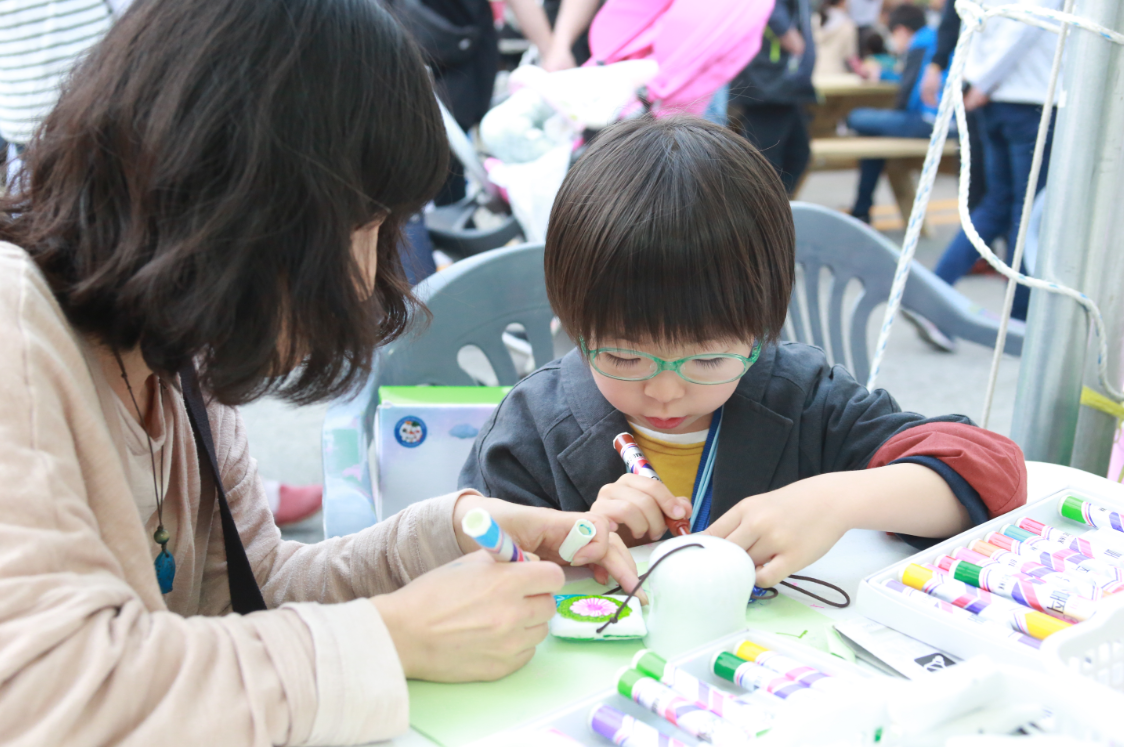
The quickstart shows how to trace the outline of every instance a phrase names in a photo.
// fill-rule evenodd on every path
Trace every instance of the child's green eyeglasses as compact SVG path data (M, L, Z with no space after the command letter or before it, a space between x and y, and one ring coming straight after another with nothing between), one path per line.
M742 377L759 357L761 344L756 341L749 357L731 353L719 353L695 355L672 361L665 360L639 351L617 348L606 348L588 349L583 340L579 340L583 354L595 370L607 377L624 381L643 381L653 378L665 370L673 371L686 381L696 384L711 385L728 383Z

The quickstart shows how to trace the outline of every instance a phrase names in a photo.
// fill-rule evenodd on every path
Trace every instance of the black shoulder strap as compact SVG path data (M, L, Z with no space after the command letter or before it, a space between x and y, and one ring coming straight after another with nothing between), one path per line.
M200 473L205 470L204 464L208 465L215 485L219 503L227 564L229 588L233 611L240 614L246 614L267 609L263 597L254 575L229 507L224 487L219 473L215 447L203 399L194 366L189 364L179 373L187 411L200 457ZM206 460L202 456L205 452Z

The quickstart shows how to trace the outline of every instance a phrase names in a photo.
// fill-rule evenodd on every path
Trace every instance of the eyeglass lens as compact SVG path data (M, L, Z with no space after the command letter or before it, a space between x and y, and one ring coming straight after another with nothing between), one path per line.
M729 381L742 375L745 367L741 360L730 357L717 356L694 358L686 361L680 369L681 375L688 380L699 383L717 383ZM658 369L658 362L646 357L631 355L624 351L610 352L603 351L598 353L593 362L598 371L608 376L624 379L639 380L651 377Z

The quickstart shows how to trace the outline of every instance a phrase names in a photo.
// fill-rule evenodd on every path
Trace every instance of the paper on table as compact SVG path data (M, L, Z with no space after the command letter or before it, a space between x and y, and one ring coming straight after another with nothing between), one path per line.
M642 640L611 642L569 642L548 636L527 666L497 682L454 685L415 681L409 681L411 727L444 747L460 747L499 731L542 717L554 710L612 687L615 675L644 645ZM797 601L782 595L766 602L753 602L747 612L747 625L756 629L788 636L821 650L835 652L829 647L831 619ZM589 579L567 585L563 593L580 594L604 593L606 589Z

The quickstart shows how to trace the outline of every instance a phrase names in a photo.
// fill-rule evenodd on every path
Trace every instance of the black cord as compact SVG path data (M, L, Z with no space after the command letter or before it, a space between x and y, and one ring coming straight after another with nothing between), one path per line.
M843 603L835 602L826 599L805 589L799 587L785 581L779 582L783 585L800 592L824 604L841 609L850 606L851 600L847 592L838 586L825 581L806 576L794 575L790 575L789 578L818 584L831 589L839 593L845 601Z
M672 555L682 550L694 547L703 548L704 546L700 543L685 544L670 551L661 557L643 574L639 577L639 581L635 587L626 597L612 617L606 622L595 631L600 634L610 625L618 622L622 611L639 590L650 574L666 559ZM610 594L616 591L621 591L624 589L618 586L617 588L605 593Z

